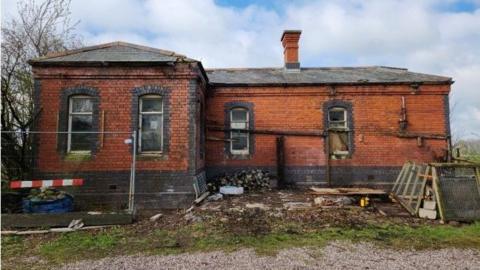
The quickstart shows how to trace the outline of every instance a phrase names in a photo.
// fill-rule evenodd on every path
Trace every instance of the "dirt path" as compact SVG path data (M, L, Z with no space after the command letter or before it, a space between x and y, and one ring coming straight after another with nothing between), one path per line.
M480 269L480 251L475 250L448 249L425 251L401 251L377 248L369 244L353 244L342 242L334 242L322 249L297 248L284 250L275 256L259 256L252 250L246 249L231 253L216 252L185 254L165 256L124 256L107 258L95 261L84 261L73 264L65 265L62 269L153 269L291 269L427 269Z

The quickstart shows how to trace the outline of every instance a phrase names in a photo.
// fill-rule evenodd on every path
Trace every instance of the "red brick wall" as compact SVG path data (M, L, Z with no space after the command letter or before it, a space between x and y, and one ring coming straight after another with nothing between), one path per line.
M197 88L197 105L196 130L195 128L196 136L196 165L197 171L202 171L205 167L205 159L206 153L205 154L206 136L201 132L205 132L205 125L202 125L201 121L205 121L206 115L206 104L205 95L206 97L205 91L206 87L203 87L199 84ZM203 112L201 111L203 106Z
M43 67L34 69L36 79L40 81L41 87L39 99L42 110L39 122L39 131L57 131L57 115L60 110L60 97L63 89L80 86L98 89L100 97L100 111L105 112L105 131L131 132L132 128L131 109L133 88L151 85L157 85L170 90L170 136L169 149L166 157L156 161L138 159L137 164L137 170L183 171L187 170L189 154L189 137L188 92L190 80L198 78L198 74L187 64L179 64L175 68L159 67L110 67L106 68L82 67L77 68L55 67ZM132 156L129 147L124 144L124 139L129 137L129 134L105 135L103 147L98 150L94 158L89 161L75 162L63 160L57 150L57 134L41 134L40 139L38 166L41 170L53 172L90 170L99 171L129 170Z
M307 87L217 87L207 95L205 108L209 124L224 126L224 104L233 101L244 101L253 103L255 128L292 131L323 131L323 104L330 99L349 101L353 106L353 118L355 130L354 145L355 150L351 159L332 161L332 165L373 166L399 166L407 160L430 161L440 158L446 147L446 142L442 140L425 139L422 147L417 147L417 139L396 138L401 107L401 95L406 97L408 132L446 134L445 97L449 93L450 85L422 85L418 94L413 94L409 85L377 86L337 86L335 95L329 95L331 89L323 86ZM188 93L191 80L199 78L197 72L186 64L180 64L175 67L121 67L35 68L34 72L41 85L39 100L42 108L39 125L39 131L56 131L61 91L79 85L97 89L100 96L100 111L105 112L105 131L131 132L131 120L132 89L149 85L157 85L170 89L170 146L166 157L155 160L137 160L137 170L176 171L186 171L189 165L189 135ZM72 171L98 171L129 170L131 161L130 148L122 142L128 135L105 135L103 145L92 160L80 162L64 161L57 150L56 134L40 135L40 141L38 166L41 170L53 172ZM224 141L206 140L206 159L202 160L200 154L200 125L197 121L195 125L195 166L198 172L204 167L227 166L276 166L275 135L255 135L255 152L249 160L234 160L226 157ZM302 137L286 136L286 166L323 166L325 162L324 142L322 137ZM198 106L204 97L204 86L198 85L196 101ZM206 137L224 138L224 132L208 132Z
M294 131L323 131L323 102L333 99L351 102L353 106L353 117L355 133L354 142L355 149L351 159L341 160L332 160L332 165L373 166L400 166L407 160L430 161L440 158L447 146L444 140L425 139L422 147L418 147L416 139L399 138L394 135L398 132L401 107L401 96L405 96L408 121L408 132L423 133L447 134L445 111L445 95L449 93L450 85L422 85L418 94L413 94L409 85L394 85L390 86L336 86L336 96L329 95L330 89L322 86L308 87L218 87L212 96L207 99L207 118L210 125L222 126L224 122L224 104L233 101L246 101L254 103L255 128ZM225 153L223 141L207 141L207 166L276 166L275 136L267 135L255 135L255 153L251 159L241 160L230 160ZM316 137L301 137L287 136L285 145L287 166L325 166L324 138ZM224 138L224 133L210 131L207 136Z

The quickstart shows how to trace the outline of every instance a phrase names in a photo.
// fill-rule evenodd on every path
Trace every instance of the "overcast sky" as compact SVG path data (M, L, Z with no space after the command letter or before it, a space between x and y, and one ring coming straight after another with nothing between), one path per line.
M453 77L456 83L452 86L451 105L453 109L452 129L455 136L480 138L480 0L463 1L445 0L430 0L394 1L380 0L298 1L181 0L72 0L72 19L81 21L76 29L88 45L120 40L174 51L202 61L205 67L269 67L282 65L282 48L279 40L283 29L299 29L303 31L300 43L300 61L302 66L360 66L383 65L408 68L409 70ZM2 21L16 13L16 0L2 0Z

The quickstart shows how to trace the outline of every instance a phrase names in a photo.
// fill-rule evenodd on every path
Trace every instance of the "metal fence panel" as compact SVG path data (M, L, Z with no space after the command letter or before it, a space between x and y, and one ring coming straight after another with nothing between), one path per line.
M132 211L134 207L135 151L131 151L136 142L135 134L130 131L98 132L59 132L52 131L29 132L2 131L2 212L19 213L22 209L21 201L29 196L31 188L10 189L10 183L15 180L22 181L29 181L36 180L42 182L32 182L37 189L39 185L47 185L65 179L83 179L82 185L62 186L55 186L55 188L73 195L75 211L109 211L128 210ZM67 147L71 139L77 137L91 147L86 151L69 151L71 147ZM23 148L18 147L19 142L26 139L30 140L29 147Z
M438 178L438 187L441 195L444 217L447 220L460 220L467 221L480 219L480 192L478 180L476 179L474 167L475 166L458 168L456 167L436 167Z

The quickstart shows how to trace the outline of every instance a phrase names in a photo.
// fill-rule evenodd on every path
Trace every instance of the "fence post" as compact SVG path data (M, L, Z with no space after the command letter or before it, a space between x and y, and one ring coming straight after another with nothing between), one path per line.
M278 187L283 188L285 187L286 183L285 184L284 171L285 162L284 143L284 136L280 136L276 138L277 161L277 169Z
M137 146L136 138L136 134L135 130L132 134L132 140L133 138L132 145L132 157L131 172L130 179L129 200L129 212L133 213L134 209L134 203L135 189L135 185L136 155L136 144Z

